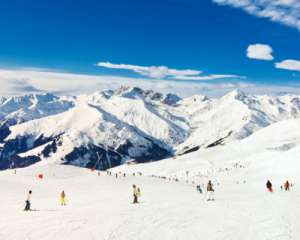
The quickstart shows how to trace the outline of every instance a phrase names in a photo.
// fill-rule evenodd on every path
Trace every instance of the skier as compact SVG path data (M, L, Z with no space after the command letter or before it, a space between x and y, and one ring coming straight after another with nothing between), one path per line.
M285 191L289 191L290 189L290 184L288 180L284 183L284 187Z
M197 191L199 191L202 195L203 192L200 184L196 186Z
M207 185L207 189L208 197L207 201L215 200L213 196L214 192L213 184L212 183L210 179Z
M61 206L65 206L66 205L65 200L65 194L64 190L63 190L60 195L61 205Z
M266 184L266 186L269 191L269 192L273 192L272 183L268 180Z
M139 187L137 189L137 196L140 197L141 197L141 191Z
M26 203L24 210L24 211L28 211L31 210L31 201L30 203L32 191L30 189L29 192L25 203Z
M138 189L135 184L134 186L133 184L133 194L134 200L133 201L134 205L136 203L138 203L138 198L139 196Z

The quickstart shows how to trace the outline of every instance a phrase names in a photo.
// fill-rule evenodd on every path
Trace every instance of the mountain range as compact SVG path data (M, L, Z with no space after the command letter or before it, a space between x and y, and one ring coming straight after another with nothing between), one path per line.
M114 91L110 90L99 91L89 95L69 96L58 96L48 93L0 98L0 169L4 169L27 166L40 161L54 162L104 170L113 167L132 161L140 163L160 160L178 155L184 155L196 151L246 139L257 131L279 122L300 117L300 96L288 94L280 96L250 95L239 90L235 90L218 99L214 99L204 96L196 95L183 99L174 94L162 94L155 91L126 86Z

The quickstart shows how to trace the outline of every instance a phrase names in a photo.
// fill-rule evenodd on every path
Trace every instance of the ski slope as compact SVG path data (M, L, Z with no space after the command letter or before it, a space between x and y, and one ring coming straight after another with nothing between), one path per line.
M300 161L300 118L281 121L270 125L245 138L211 148L201 149L192 153L160 161L133 165L124 165L111 169L112 177L102 171L99 177L97 171L66 165L61 165L56 161L43 160L29 167L17 170L16 174L11 170L0 171L0 192L1 199L0 210L0 240L75 240L88 239L123 240L128 239L153 240L183 239L194 240L300 240L300 208L299 171ZM197 183L205 187L208 180L212 180L215 188L215 201L207 201L207 195L196 191ZM138 185L142 192L141 204L132 204L132 184ZM33 190L31 202L34 211L24 212L23 210L28 190ZM287 179L294 184L290 192L285 192L279 188ZM59 195L63 189L66 193L67 206L63 207L59 205ZM267 192L265 186L267 179L272 181L274 188L274 193ZM44 179L37 179L38 174L44 174Z
M216 201L206 201L206 195L197 192L191 178L181 179L177 182L148 176L130 175L123 177L108 176L103 171L99 177L96 171L68 166L52 164L37 164L27 168L18 169L16 174L11 170L0 172L1 186L0 190L1 200L0 239L13 240L68 240L119 239L164 240L168 239L247 240L257 240L274 239L278 240L299 239L300 235L299 210L300 192L298 186L299 178L291 180L297 185L289 192L280 191L278 184L287 179L274 174L272 180L276 189L272 195L265 190L265 175L268 170L263 170L261 165L255 166L251 164L242 168L237 167L228 171L217 171L212 175L216 190L215 197ZM132 184L136 184L141 188L142 194L141 203L136 205L131 204ZM32 201L32 208L36 211L22 212L28 189L33 190ZM67 195L67 206L63 207L59 205L59 194L63 189ZM45 177L41 180L37 178L38 173L43 173ZM198 183L205 183L205 177ZM272 164L272 160L264 164ZM158 166L157 171L162 167Z
M114 177L100 176L87 170L61 166L57 168L43 169L27 169L18 171L16 175L9 171L2 173L0 178L2 185L0 192L2 197L2 203L0 207L1 216L0 229L0 238L10 240L26 239L30 240L43 239L54 239L58 240L69 239L75 240L82 239L202 239L299 239L299 205L300 195L297 189L287 193L283 192L267 193L264 188L252 188L251 184L239 185L230 180L217 187L216 202L207 202L203 196L196 192L193 186L180 182L176 183L144 177L130 177L114 179ZM143 196L140 204L136 205L131 204L131 186L133 182L142 187ZM37 211L27 212L22 212L23 202L28 188L33 189L32 206ZM59 207L58 196L63 188L67 194L67 207ZM46 180L38 181L34 175L39 172L46 172Z

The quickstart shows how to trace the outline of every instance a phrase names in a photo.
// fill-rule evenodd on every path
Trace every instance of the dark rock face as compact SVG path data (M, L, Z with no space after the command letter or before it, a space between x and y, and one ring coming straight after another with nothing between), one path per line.
M153 141L152 140L147 138L152 144L151 148L146 151L142 156L135 157L135 160L140 163L148 162L151 161L155 161L159 160L172 156L172 153L169 151L161 147Z
M182 99L178 96L174 94L170 94L165 95L161 93L153 91L154 90L145 90L145 91L142 89L137 87L133 87L123 86L124 87L120 87L115 93L115 94L123 97L132 98L141 98L147 100L157 101L161 101L162 103L170 105L174 105Z
M61 146L62 144L61 140L60 139L60 135L56 137L47 145L46 146L42 151L41 154L42 154L44 158L49 158L52 153L56 153L58 146Z
M134 147L130 140L127 141L116 149L117 152L128 157L129 158L134 159L136 162L141 163L152 161L156 161L159 160L172 156L171 152L161 147L149 138L145 138L150 142L151 142L151 148L146 149L146 146L138 146L140 149L144 147L145 148L142 154L143 155L136 156L138 155L133 156L130 152L130 149Z
M150 139L146 139L151 142L150 146L134 146L129 140L115 149L107 147L101 145L97 146L92 144L84 145L75 148L61 159L65 165L67 164L84 167L103 170L120 165L126 160L133 159L137 162L141 163L146 162L160 160L172 155L171 152L161 147L152 140ZM6 141L0 151L0 170L11 168L26 167L39 161L43 158L46 159L57 152L57 150L62 144L61 136L49 137L45 137L42 135L37 138L28 135L26 136L18 136L17 138ZM21 157L19 153L23 153L42 145L45 145L44 149L38 155L32 156ZM133 148L138 147L140 151L140 155L133 156Z
M183 151L183 152L179 154L179 156L191 153L197 151L201 148L200 146L196 146L194 147L193 147L189 149Z
M17 155L15 155L11 157L9 162L4 162L2 166L2 164L0 164L0 168L1 170L11 168L21 168L26 167L33 164L38 162L41 160L40 157L36 156L31 156L21 157Z
M224 137L219 139L214 142L207 145L206 148L209 148L214 147L219 145L223 145L225 140L226 140L226 138L230 137L233 132L231 131L227 134L228 135Z
M106 148L103 146L97 146L90 144L90 145L78 147L74 148L72 152L66 155L64 159L64 164L68 164L90 168L98 169L103 170L120 165L122 161L123 156L115 151L111 149Z
M7 169L7 168L24 167L28 166L40 160L40 156L33 156L21 157L17 154L22 153L28 151L34 148L42 145L52 140L52 138L46 138L42 135L37 138L34 138L33 136L27 135L29 136L20 136L14 139L11 139L5 142L3 146L0 150L0 170Z
M4 139L11 133L9 129L10 128L5 125L1 126L0 127L0 143L3 142Z
M66 155L64 159L64 164L68 164L90 168L104 170L120 165L124 160L133 158L130 155L130 150L133 146L131 142L127 141L126 143L120 146L116 150L102 146L96 146L91 144L84 146L74 148L72 152ZM136 162L142 163L144 162L160 160L167 157L171 155L170 152L164 149L153 143L152 149L145 149L143 154L134 158Z
M163 103L170 105L174 105L176 104L181 100L182 100L180 97L174 94L169 94L171 93L167 94L164 100L163 99Z

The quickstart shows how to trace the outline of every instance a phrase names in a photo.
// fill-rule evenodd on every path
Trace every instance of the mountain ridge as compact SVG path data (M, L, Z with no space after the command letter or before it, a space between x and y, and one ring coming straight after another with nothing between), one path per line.
M139 162L155 161L176 155L183 155L204 148L209 148L246 138L255 132L277 122L300 117L300 96L293 95L273 96L261 96L249 95L239 90L235 90L218 99L211 99L205 96L196 95L183 99L173 94L164 94L135 87L128 87L124 86L115 91L109 90L99 91L89 95L82 95L71 97L57 96L48 93L27 95L19 97L1 98L0 105L0 170L12 167L23 167L39 161L47 161L86 167L104 169L116 166L132 160Z

